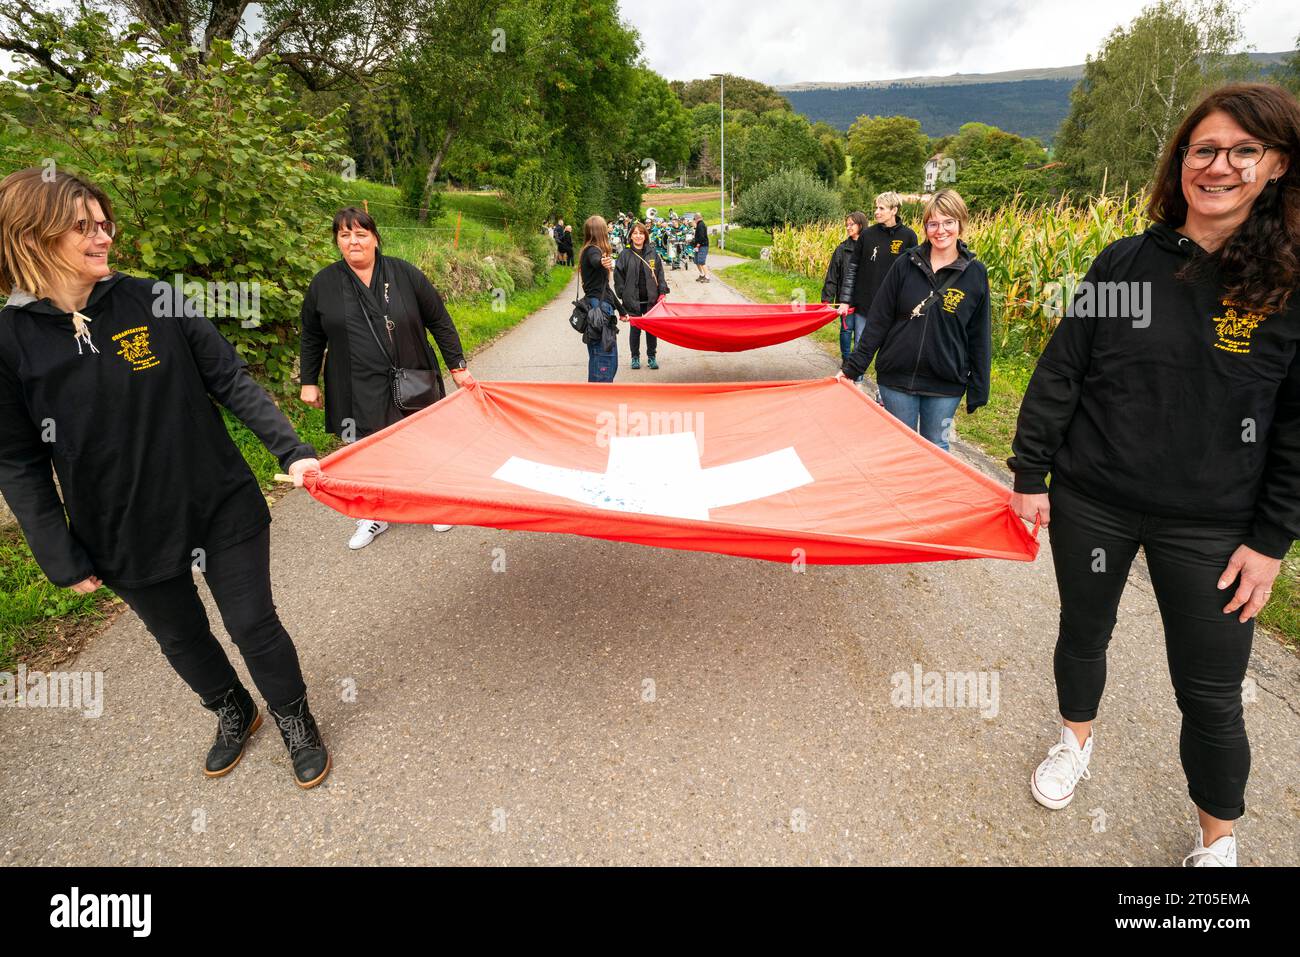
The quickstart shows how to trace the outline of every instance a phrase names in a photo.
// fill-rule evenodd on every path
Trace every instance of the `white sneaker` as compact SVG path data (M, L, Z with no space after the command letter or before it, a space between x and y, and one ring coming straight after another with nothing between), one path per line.
M1198 827L1198 835L1197 844L1193 851L1183 859L1182 866L1188 866L1189 859L1192 867L1237 867L1237 848L1234 835L1227 835L1219 838L1208 847L1204 846L1203 830Z
M1031 776L1031 792L1037 802L1050 809L1062 809L1072 801L1078 781L1090 778L1088 767L1092 753L1094 734L1090 734L1086 743L1081 749L1076 737L1068 727L1063 726L1061 730L1061 740L1049 750L1047 758L1041 763Z
M446 532L451 530L455 526L449 525L441 524L437 524L431 526L434 531L441 532Z
M349 548L355 550L360 549L370 544L375 537L388 529L388 523L382 521L362 519L357 521L357 529L347 544Z

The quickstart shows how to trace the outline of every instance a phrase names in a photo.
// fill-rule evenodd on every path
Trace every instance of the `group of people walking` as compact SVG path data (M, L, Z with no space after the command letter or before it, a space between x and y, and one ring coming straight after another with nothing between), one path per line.
M1047 808L1064 808L1090 774L1109 643L1131 562L1144 549L1164 625L1169 667L1183 721L1179 752L1201 828L1188 862L1233 866L1250 760L1240 695L1257 615L1300 528L1300 207L1300 106L1277 86L1238 83L1209 93L1183 120L1156 170L1147 232L1111 243L1096 259L1084 283L1150 283L1150 321L1071 312L1062 320L1033 374L1020 411L1012 459L1014 511L1048 530L1062 607L1054 663L1062 731L1029 781L1033 798ZM268 506L218 414L218 403L245 422L299 484L319 463L231 346L205 317L158 314L153 281L124 276L108 264L117 229L109 197L93 183L68 173L29 168L0 181L0 286L9 299L0 317L0 485L49 581L86 594L105 584L135 610L177 672L219 722L202 771L215 778L232 770L263 717L210 628L191 571L200 570L288 749L299 787L315 787L332 763L308 704L298 654L271 601ZM841 377L854 382L874 362L884 408L943 449L961 398L971 413L989 402L990 295L987 271L962 238L970 218L958 193L943 189L924 205L922 241L898 220L899 196L878 196L874 224L852 212L828 269L822 300L836 303L841 317ZM417 267L381 254L379 228L367 212L349 207L332 221L340 259L315 276L302 302L301 400L324 408L329 429L348 442L377 432L442 396L441 370L429 334L459 387L473 385L454 324L441 297ZM603 218L586 219L578 265L583 299L605 316L606 329L645 313L669 291L645 224L631 227L626 248L615 258ZM616 336L588 341L589 382L611 382L617 369ZM351 544L360 548L382 531L382 523L360 522ZM645 336L649 368L657 368L655 337ZM632 326L632 363L639 366L640 330Z

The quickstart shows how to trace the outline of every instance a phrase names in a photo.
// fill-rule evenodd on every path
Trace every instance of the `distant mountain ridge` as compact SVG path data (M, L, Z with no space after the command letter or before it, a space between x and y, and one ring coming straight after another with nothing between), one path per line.
M1068 113L1070 91L1083 74L1084 65L1031 69L982 74L955 74L948 76L921 76L879 81L809 82L775 86L796 110L814 122L822 120L843 131L860 115L905 115L920 120L925 134L936 137L955 133L963 123L975 121L987 123L1008 131L1050 142ZM1281 63L1292 51L1249 54L1263 72Z

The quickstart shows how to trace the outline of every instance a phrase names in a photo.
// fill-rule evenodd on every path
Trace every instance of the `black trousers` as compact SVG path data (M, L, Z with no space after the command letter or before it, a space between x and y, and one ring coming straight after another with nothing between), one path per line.
M1106 680L1106 652L1132 561L1140 545L1144 552L1164 626L1168 666L1182 720L1179 752L1193 803L1218 819L1233 820L1245 813L1244 792L1250 766L1250 752L1243 715L1242 688L1253 639L1254 619L1240 624L1237 613L1223 613L1237 585L1219 591L1217 583L1233 552L1244 542L1250 525L1209 520L1169 519L1108 505L1054 482L1050 490L1051 514L1049 533L1061 602L1060 624L1054 666L1060 712L1067 720L1083 722L1095 719Z
M641 337L643 330L630 323L630 330L630 353L633 358L638 358L640 353ZM646 331L646 347L648 357L652 358L656 357L657 337Z
M269 567L269 526L252 538L206 556L204 575L226 628L239 649L257 689L270 707L280 709L305 695L305 685L295 647L273 605ZM239 680L221 644L213 634L192 573L133 589L105 582L140 617L177 673L204 702L213 701Z

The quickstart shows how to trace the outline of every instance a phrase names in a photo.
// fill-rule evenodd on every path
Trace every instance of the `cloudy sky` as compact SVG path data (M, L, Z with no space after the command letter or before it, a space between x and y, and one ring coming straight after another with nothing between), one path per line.
M773 84L813 81L879 80L908 76L990 72L1083 63L1115 26L1128 24L1146 4L1135 0L780 0L619 0L622 17L640 32L648 65L669 79L692 79L716 72L733 73ZM1292 0L1254 0L1243 13L1244 43L1263 53L1294 49L1300 29L1300 4Z

